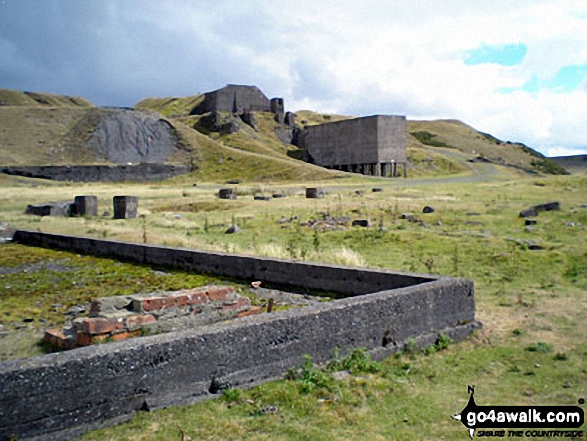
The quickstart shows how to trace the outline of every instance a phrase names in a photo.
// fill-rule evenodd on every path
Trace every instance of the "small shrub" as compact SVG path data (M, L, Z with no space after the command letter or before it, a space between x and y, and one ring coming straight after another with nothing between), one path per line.
M317 388L324 388L330 390L333 380L331 373L327 371L316 369L311 356L307 355L305 357L305 361L300 368L298 372L290 370L288 373L289 378L294 378L300 383L300 391L303 393L308 393L312 392Z
M567 361L568 359L568 358L567 354L563 353L558 353L558 352L554 355L553 360L558 361Z
M236 388L228 388L222 390L222 394L224 399L228 402L235 402L240 400L242 396L242 393L240 389Z
M381 371L381 364L372 360L370 354L363 348L356 348L347 353L344 359L340 360L337 353L336 353L334 358L327 365L326 370L331 372L347 370L353 374L364 373L375 373Z
M447 349L453 341L450 337L445 334L441 334L435 342L424 349L423 351L425 355L430 355L446 349Z

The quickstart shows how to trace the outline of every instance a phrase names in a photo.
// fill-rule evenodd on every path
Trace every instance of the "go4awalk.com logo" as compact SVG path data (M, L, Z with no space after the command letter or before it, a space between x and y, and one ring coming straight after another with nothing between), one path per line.
M519 437L542 438L583 438L585 435L583 430L579 430L584 423L585 418L583 408L576 406L479 406L475 403L474 394L474 386L468 386L469 400L467 406L459 413L452 415L453 419L460 421L469 431L469 435L472 440L477 430L477 437ZM577 400L580 405L584 404L584 398Z

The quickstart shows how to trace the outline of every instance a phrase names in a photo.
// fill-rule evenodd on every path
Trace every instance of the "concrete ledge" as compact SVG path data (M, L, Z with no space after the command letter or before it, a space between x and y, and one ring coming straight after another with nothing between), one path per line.
M347 298L293 310L247 317L183 332L157 335L0 364L0 438L14 435L21 439L70 439L90 429L129 417L136 410L188 403L211 397L223 387L246 387L280 377L289 367L301 365L307 353L317 362L328 361L336 347L343 353L351 348L364 347L379 359L400 349L411 337L421 344L430 344L443 332L457 340L464 338L476 327L473 281L394 273L386 271L333 266L159 247L21 231L17 231L13 240L23 244L56 248L149 264L172 266L197 271L207 271L248 280L259 280L339 293Z
M190 173L193 169L190 165L178 164L144 163L145 164L122 165L85 165L63 166L4 166L0 168L0 172L10 175L63 181L84 182L122 182L126 181L137 182L145 182L163 180L175 176Z

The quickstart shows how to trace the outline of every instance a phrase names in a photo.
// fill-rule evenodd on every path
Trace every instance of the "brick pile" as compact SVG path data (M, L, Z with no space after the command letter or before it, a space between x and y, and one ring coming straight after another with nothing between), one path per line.
M126 296L105 297L94 300L91 305L89 316L75 319L71 327L60 329L46 329L44 340L51 345L63 349L71 349L98 343L121 340L146 334L152 334L180 329L257 314L263 312L261 307L251 305L249 298L237 294L233 287L216 285L171 292L159 292Z

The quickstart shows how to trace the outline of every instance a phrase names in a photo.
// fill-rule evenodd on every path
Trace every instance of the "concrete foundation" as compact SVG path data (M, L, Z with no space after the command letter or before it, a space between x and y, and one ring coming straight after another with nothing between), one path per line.
M71 439L90 429L127 419L138 409L153 409L208 398L228 387L247 387L281 377L288 368L300 365L308 354L318 363L328 361L337 347L343 355L349 348L364 347L377 359L390 355L412 340L418 345L429 345L443 333L456 340L464 338L476 328L473 281L422 275L233 255L22 231L16 231L14 242L113 258L143 264L218 274L246 281L261 281L268 286L287 286L305 290L326 291L340 300L274 313L248 317L187 331L134 339L0 364L0 438L37 439Z

